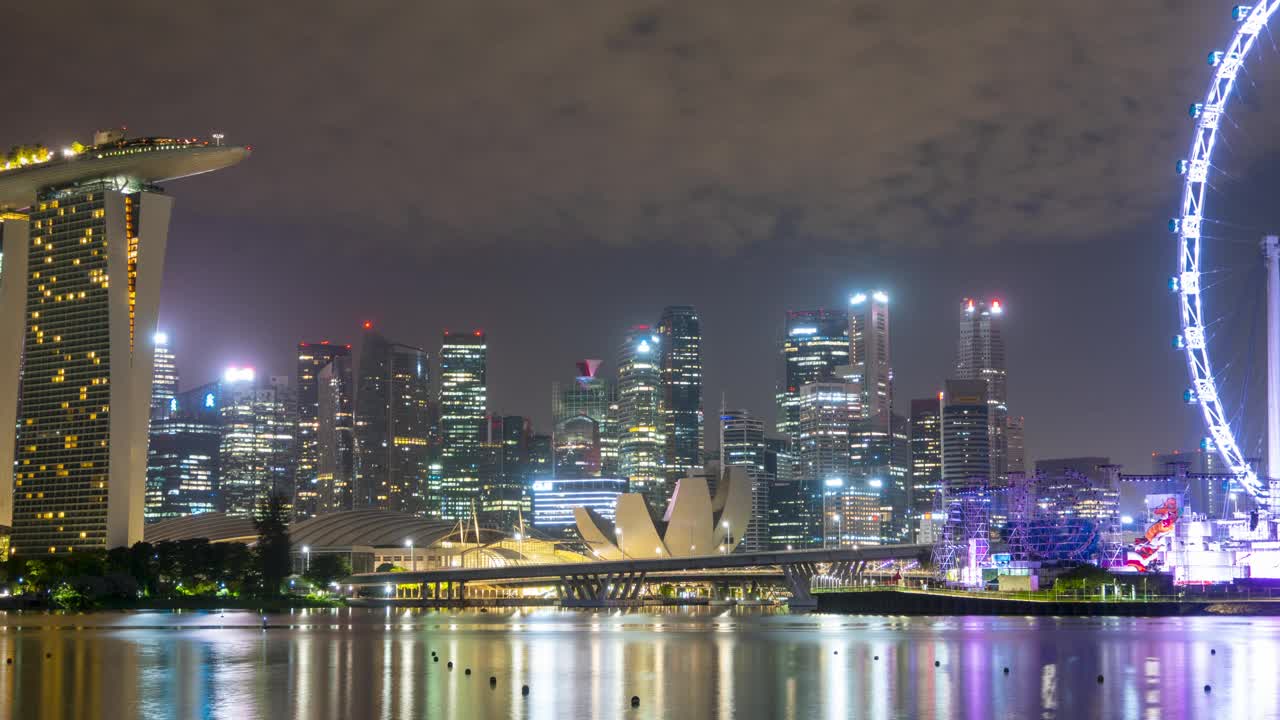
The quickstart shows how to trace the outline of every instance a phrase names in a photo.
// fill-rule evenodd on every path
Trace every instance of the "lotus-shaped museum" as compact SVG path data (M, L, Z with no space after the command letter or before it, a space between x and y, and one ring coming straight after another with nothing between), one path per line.
M723 470L712 497L705 476L693 475L679 480L664 515L660 518L650 509L644 497L636 492L618 496L614 523L588 508L575 508L575 518L579 532L596 556L607 560L697 556L731 552L741 541L746 532L752 509L752 480L745 467L731 466Z

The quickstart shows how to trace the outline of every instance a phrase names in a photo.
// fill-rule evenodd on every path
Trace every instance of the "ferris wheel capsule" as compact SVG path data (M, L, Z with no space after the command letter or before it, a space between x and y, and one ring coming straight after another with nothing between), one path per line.
M1207 64L1211 66L1217 66L1221 61L1225 54L1221 51L1213 51L1208 54L1207 60Z
M1188 113L1192 119L1198 118L1203 110L1204 106L1203 103L1194 103L1189 106Z
M1232 10L1232 17L1235 21L1240 22L1248 18L1254 7L1247 5L1237 5Z

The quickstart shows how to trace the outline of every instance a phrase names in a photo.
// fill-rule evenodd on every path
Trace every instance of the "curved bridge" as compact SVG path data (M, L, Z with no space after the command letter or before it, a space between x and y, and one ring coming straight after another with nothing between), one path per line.
M342 580L341 584L358 588L385 585L420 585L431 590L431 599L439 601L460 601L466 598L466 583L500 583L541 580L555 585L561 603L567 605L601 605L635 599L650 574L695 571L704 574L724 571L726 577L732 577L731 571L744 568L773 568L780 570L791 593L793 606L812 606L815 602L810 591L811 581L822 565L825 574L857 581L867 572L869 564L895 560L926 562L932 551L932 545L892 545L845 548L752 552L689 557L470 568L446 568L412 572L359 573Z

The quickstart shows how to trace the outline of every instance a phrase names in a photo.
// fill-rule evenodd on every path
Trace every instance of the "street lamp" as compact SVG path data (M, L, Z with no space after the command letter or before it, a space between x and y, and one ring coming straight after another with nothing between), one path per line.
M518 546L517 550L518 550L519 561L523 561L523 533L519 532L514 533L514 538L517 542Z
M726 529L725 544L725 552L726 554L732 550L732 539L730 522L728 520L724 520L721 525Z
M414 544L412 539L406 539L405 544L409 551L411 558L411 571L416 572L416 554L414 550Z
M618 541L618 546L623 559L627 559L624 543L623 531L621 527L616 527L615 531Z
M310 550L309 546L303 546L302 550L304 554L304 572L309 571L309 556Z

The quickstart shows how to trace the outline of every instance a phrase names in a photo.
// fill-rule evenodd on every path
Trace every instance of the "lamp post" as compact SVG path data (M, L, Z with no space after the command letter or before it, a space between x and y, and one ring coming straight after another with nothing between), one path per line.
M416 572L416 554L414 550L414 543L412 539L406 539L405 544L408 549L411 557L411 571Z
M519 532L514 533L514 538L517 542L518 546L518 562L522 561L524 560L523 553L523 533Z
M303 546L302 550L304 555L304 573L309 570L309 558L310 550L309 546Z
M618 546L624 560L628 558L625 551L623 531L621 527L615 527L615 533L618 539Z

